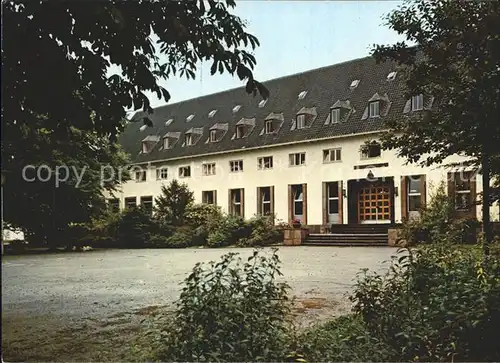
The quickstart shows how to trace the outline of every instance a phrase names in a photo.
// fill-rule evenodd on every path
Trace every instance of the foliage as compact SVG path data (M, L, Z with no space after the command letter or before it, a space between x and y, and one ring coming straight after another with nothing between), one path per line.
M218 263L212 262L207 266L198 263L185 281L172 324L166 327L165 336L164 352L157 358L163 361L277 361L284 359L287 346L288 326L286 318L289 312L287 294L289 287L284 283L279 283L276 279L281 275L279 258L275 250L271 256L260 255L256 250L245 263L234 253L225 254Z
M158 227L148 212L141 207L134 207L136 208L131 208L124 211L116 226L116 239L120 246L126 248L141 248L146 247L152 236L158 231Z
M386 360L419 361L498 361L500 357L500 348L497 343L500 324L500 256L497 251L485 263L479 246L451 247L437 244L414 250L409 249L401 250L401 256L394 260L389 272L385 275L363 273L351 298L354 303L354 312L362 317L369 333L373 338L388 345L397 355Z
M166 186L162 184L160 196L155 199L156 206L155 207L155 217L164 225L180 226L185 224L185 217L188 206L189 208L194 202L194 197L193 193L185 183L179 183L175 178Z
M187 225L194 226L203 226L208 229L212 226L216 224L223 218L223 214L220 206L209 204L202 203L188 206L185 213L185 220Z
M361 317L353 314L351 315L341 316L325 323L316 325L307 329L299 335L297 349L308 361L313 362L327 361L330 362L365 362L392 361L395 355L391 348L383 342L376 339L369 334Z
M251 229L244 219L238 216L229 214L224 216L219 222L210 229L207 238L207 247L222 247L236 244L238 240L249 237L251 233Z
M276 244L283 241L283 235L279 229L274 225L274 216L255 216L247 222L251 231L249 236L241 239L236 243L240 246L264 246L269 245Z
M404 41L391 46L376 46L373 53L378 60L390 59L401 64L401 73L407 88L407 98L413 95L423 94L425 105L424 112L414 112L411 117L403 117L387 120L387 125L390 131L383 136L383 147L387 149L398 149L399 155L412 162L428 165L444 163L450 155L460 154L467 157L470 165L480 167L483 175L483 199L490 202L489 183L490 175L500 175L500 124L497 117L500 112L500 101L498 87L500 80L500 1L410 0L387 16L389 28L405 36L408 41L418 46L410 47ZM491 240L491 227L489 221L488 203L483 203L483 221L487 234L487 241ZM432 107L426 100L436 99Z
M121 182L129 179L128 172L118 172L129 160L119 147L92 133L85 133L73 128L69 128L67 136L63 137L56 133L42 128L42 123L32 123L33 128L20 125L11 138L6 136L1 148L7 147L15 150L18 157L2 160L2 173L7 169L4 187L4 203L10 207L5 209L4 217L10 226L22 229L25 234L30 236L30 240L40 245L58 246L67 244L67 225L85 223L98 216L106 209L105 192L114 193ZM104 179L100 172L105 169L110 172L111 168L115 173L104 173ZM26 145L31 145L26 156ZM26 167L24 175L22 170Z
M159 84L169 77L179 75L194 78L199 60L212 61L211 74L227 72L247 81L246 91L250 93L260 92L267 99L268 92L259 82L255 81L251 70L257 61L247 49L249 43L252 50L260 44L254 36L245 32L245 23L229 11L236 6L234 1L200 1L170 1L98 2L90 4L84 1L58 2L6 1L2 7L4 18L3 29L8 36L3 39L2 67L4 71L3 86L7 96L3 103L3 118L10 127L30 126L41 114L44 118L44 127L49 131L62 130L71 125L85 132L96 132L101 136L116 136L123 126L122 121L126 116L126 110L132 108L152 112L146 92L150 92L167 102L171 95ZM7 159L13 155L9 151ZM24 44L23 50L18 44Z

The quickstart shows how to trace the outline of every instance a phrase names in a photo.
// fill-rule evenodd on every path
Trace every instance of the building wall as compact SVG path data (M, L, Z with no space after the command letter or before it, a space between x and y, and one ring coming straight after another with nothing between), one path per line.
M422 168L416 165L404 165L404 160L397 157L395 151L382 151L380 157L367 160L361 160L360 146L366 141L371 140L376 136L372 134L346 137L266 148L165 162L160 162L143 167L147 172L147 180L143 182L130 181L123 184L122 191L116 195L120 200L120 207L124 207L124 198L136 195L138 204L141 196L159 196L162 184L167 184L174 178L186 183L194 193L196 202L202 203L202 191L217 190L217 203L224 211L228 210L228 189L244 188L244 216L248 218L257 213L257 187L274 186L274 208L278 220L288 221L288 185L307 183L307 224L314 225L322 224L323 217L322 200L322 182L333 181L343 181L344 188L347 188L347 181L354 179L365 179L370 169L375 177L394 177L395 186L400 189L400 176L425 174L427 183L427 202L433 188L446 179L448 170L438 167ZM342 158L341 162L323 163L323 149L342 148ZM306 152L305 166L289 166L289 153ZM269 170L258 170L258 157L273 156L273 168ZM401 190L394 198L395 223L401 222ZM204 163L216 162L216 175L202 176L202 165ZM229 161L243 159L243 172L230 172ZM178 178L178 167L191 165L191 178ZM156 180L156 167L168 167L168 180ZM388 167L373 167L355 170L354 166L359 165L369 166L377 163L388 163ZM499 206L493 206L490 212L495 220L499 219ZM347 223L347 212L348 204L344 197L343 209L344 223ZM476 189L478 194L482 191L480 175ZM465 160L457 156L448 161L459 162ZM476 216L481 219L481 207L477 206Z

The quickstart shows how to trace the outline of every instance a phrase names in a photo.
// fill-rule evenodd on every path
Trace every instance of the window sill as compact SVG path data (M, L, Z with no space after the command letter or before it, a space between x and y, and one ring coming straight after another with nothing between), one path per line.
M337 160L335 161L323 161L323 164L333 164L340 163L343 161L341 160Z
M289 167L302 167L306 166L306 164L292 165L289 164Z

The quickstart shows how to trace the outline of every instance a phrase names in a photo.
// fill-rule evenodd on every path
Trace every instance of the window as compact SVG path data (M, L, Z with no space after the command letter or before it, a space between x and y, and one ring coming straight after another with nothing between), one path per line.
M258 108L263 108L266 104L267 103L267 99L265 100L261 100L258 105L260 107Z
M214 110L210 111L208 116L210 117L208 118L213 118L217 111L215 108Z
M230 207L229 209L231 214L238 216L243 216L243 189L231 189L230 192Z
M296 122L297 123L296 127L297 129L301 129L305 128L305 115L303 114L299 115L297 115Z
M190 177L191 175L191 170L190 166L179 167L179 177L182 178Z
M305 153L296 153L292 154L289 154L289 158L290 166L295 166L304 165L305 163Z
M236 113L240 110L241 106L242 105L237 105L233 107L232 112L235 113Z
M210 130L209 138L210 142L216 142L217 140L217 130Z
M378 144L372 144L363 148L362 153L361 155L362 159L367 159L379 157L381 156L381 146Z
M233 172L238 172L243 171L243 160L234 160L229 162L230 166L230 171Z
M356 88L359 84L360 80L353 80L350 85L351 90L352 89Z
M258 209L258 214L265 215L269 215L273 213L272 198L272 194L271 187L259 187L258 190L258 196L259 200Z
M393 71L394 72L390 72L387 77L387 80L390 81L394 80L396 78L397 72Z
M140 197L140 203L143 208L146 212L147 213L151 215L153 211L153 197L151 196Z
M423 110L423 96L421 93L420 95L412 96L411 103L411 109L412 111L416 111Z
M421 196L422 192L421 187L421 176L410 176L407 180L407 194L408 212L416 212L420 211L421 207L421 200L422 200Z
M194 119L194 114L189 115L186 119L186 122L188 122L192 121L193 117Z
M156 179L159 180L164 180L168 178L168 169L164 167L165 168L160 168L156 169Z
M265 157L259 157L258 160L258 169L262 170L265 169L272 169L273 167L273 158L272 156L269 156Z
M192 135L191 133L187 133L189 134L185 134L185 145L188 146L192 145L193 140Z
M147 127L147 125L143 125L142 126L141 125L139 129L141 132L144 131Z
M298 219L302 221L303 219L303 211L304 207L303 202L303 185L299 184L300 185L292 185L292 192L293 208L292 213L293 211L293 219Z
M299 93L298 98L300 100L304 99L307 94L307 91L303 91Z
M216 165L217 164L213 163L202 164L202 169L203 175L207 176L216 174Z
M380 115L380 105L379 101L374 101L376 102L370 102L369 107L369 117L379 117Z
M169 149L170 145L169 140L166 136L163 141L163 148L165 149Z
M136 197L128 197L126 198L125 199L125 208L129 209L132 208L136 207Z
M113 199L109 199L108 202L108 207L110 211L115 213L119 212L120 208L120 206L119 199L115 198Z
M243 138L244 136L244 126L242 125L237 125L236 128L236 136L234 136L238 139Z
M140 170L135 172L135 181L138 182L145 182L146 180L146 170Z
M214 190L210 190L212 191L202 191L202 203L207 204L216 204L216 191Z
M339 123L340 121L340 108L336 108L331 110L331 123Z
M323 150L323 161L324 163L335 162L341 161L341 148L332 148L334 149L329 149Z
M326 186L327 196L326 194L327 200L327 211L328 215L332 215L340 213L339 212L339 192L338 183L336 182L329 182Z
M165 126L169 126L173 121L173 118L168 119L165 123Z
M274 129L273 120L269 120L265 121L265 132L266 134L270 134L274 132Z
M465 180L465 175L468 174L460 173L455 173L455 209L458 211L468 211L472 208L471 191L471 180L469 179Z

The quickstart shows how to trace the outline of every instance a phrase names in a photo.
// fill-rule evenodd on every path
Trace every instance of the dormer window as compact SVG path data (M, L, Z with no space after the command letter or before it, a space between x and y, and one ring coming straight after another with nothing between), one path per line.
M186 119L186 122L188 122L192 121L193 117L194 119L194 114L189 115Z
M185 145L187 146L191 146L193 143L193 138L191 133L187 133L189 134L185 134Z
M237 125L236 128L236 139L239 139L244 137L245 130L243 125Z
M241 106L242 105L237 105L233 107L232 112L235 113L236 113L240 110Z
M260 101L258 105L259 108L263 108L266 104L267 103L267 99L264 99Z
M359 84L360 80L356 79L357 80L353 80L350 85L351 90L352 89L355 89Z
M274 132L274 129L273 120L266 120L265 123L265 132L266 134L270 134Z
M168 119L165 123L165 126L169 126L173 121L173 118Z
M217 130L210 130L209 138L210 142L216 142L217 140Z
M335 108L331 110L331 123L339 123L340 121L340 108Z
M145 154L152 152L156 145L160 140L160 136L156 135L150 135L148 136L142 140L142 153L146 153Z
M304 99L307 94L307 91L303 91L299 93L298 98L300 100Z
M387 77L388 82L389 81L393 81L396 78L397 72L393 71L394 72L390 72Z
M142 125L139 129L141 132L145 130L147 127L147 125Z
M165 149L169 149L170 145L169 139L166 136L163 140L163 148Z
M297 124L296 128L298 129L302 129L305 128L306 120L306 115L304 114L299 114L301 115L297 115L297 119L296 120Z
M369 116L370 118L379 117L380 115L380 102L378 101L373 101L375 102L370 102L369 107Z
M412 96L411 103L411 110L414 111L418 111L423 110L423 96L422 94L418 94L420 95Z
M214 110L210 111L208 115L210 117L208 118L213 118L217 111L215 108Z

